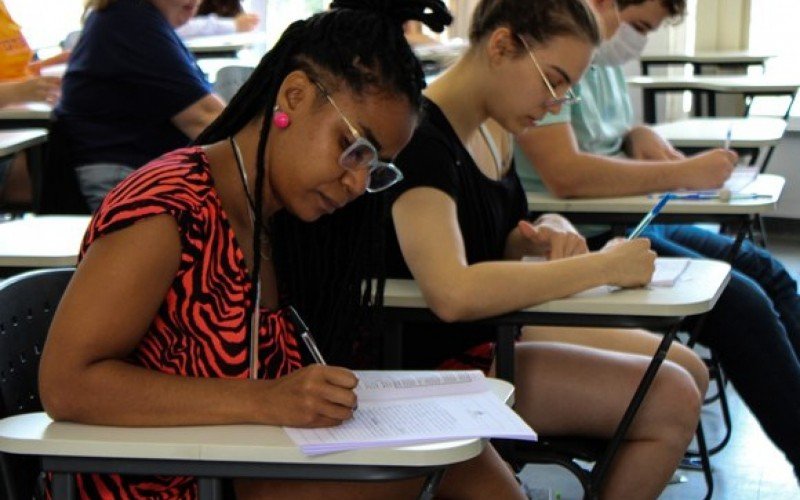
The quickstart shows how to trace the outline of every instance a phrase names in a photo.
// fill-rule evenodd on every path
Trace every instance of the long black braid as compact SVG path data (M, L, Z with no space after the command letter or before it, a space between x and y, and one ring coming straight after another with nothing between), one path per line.
M270 119L280 86L290 72L300 69L332 91L342 84L357 95L370 88L405 97L415 109L421 105L421 92L425 85L421 66L404 38L402 24L409 20L421 21L437 32L453 20L441 0L333 0L329 10L290 25L270 52L265 55L250 77L223 112L195 141L201 145L217 142L235 134L253 120L261 119L255 186L255 228L263 227L264 154L268 138ZM309 225L283 210L269 221L272 254L282 299L290 301L298 310L314 333L328 361L335 364L352 365L365 333L370 329L383 289L383 219L386 206L381 196L370 195L362 197L338 212ZM254 233L251 307L257 307L255 287L260 271L261 230ZM377 290L372 287L372 278L377 278Z

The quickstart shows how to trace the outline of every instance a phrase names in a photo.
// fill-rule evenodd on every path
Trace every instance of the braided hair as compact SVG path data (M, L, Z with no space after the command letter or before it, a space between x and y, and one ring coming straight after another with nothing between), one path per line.
M330 90L342 85L358 95L370 89L407 98L413 109L419 109L425 81L421 66L403 36L402 23L417 19L439 33L452 19L441 0L333 0L329 10L291 24L263 59L223 112L195 141L200 144L217 142L235 134L253 120L261 120L255 184L255 227L268 226L281 299L290 301L305 319L329 361L337 364L352 365L354 355L381 301L383 282L382 218L385 214L383 199L376 195L363 196L344 209L309 224L282 210L264 225L262 210L266 147L271 114L282 82L291 71L301 70ZM256 307L256 284L260 271L260 259L256 258L251 277L253 281L251 307ZM256 230L253 240L253 255L258 256L263 232ZM373 293L372 280L379 277L377 293Z

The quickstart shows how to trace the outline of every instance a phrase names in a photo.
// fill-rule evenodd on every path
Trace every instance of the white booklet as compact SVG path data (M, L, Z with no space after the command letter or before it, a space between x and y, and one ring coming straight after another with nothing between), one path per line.
M345 450L389 446L406 446L441 441L482 437L536 440L536 434L523 420L491 391L482 372L477 371L356 371L359 383L355 390L358 397L358 407L352 419L336 427L318 428L284 428L291 439L309 456Z

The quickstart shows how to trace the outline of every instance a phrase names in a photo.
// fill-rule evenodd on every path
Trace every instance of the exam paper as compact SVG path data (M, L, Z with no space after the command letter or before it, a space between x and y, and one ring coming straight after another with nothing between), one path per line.
M371 372L355 372L360 379L356 391L359 396L359 406L352 419L336 427L310 429L285 427L287 434L306 454L313 455L345 450L387 446L402 446L460 439L488 437L535 440L537 435L519 416L492 393L481 371Z

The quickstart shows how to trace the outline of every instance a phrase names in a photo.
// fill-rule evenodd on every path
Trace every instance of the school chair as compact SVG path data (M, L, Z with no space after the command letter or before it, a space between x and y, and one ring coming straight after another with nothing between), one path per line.
M10 278L0 284L0 404L0 418L42 410L38 392L38 367L45 339L57 305L73 273L74 268L55 268L25 272ZM18 455L0 454L0 475L2 479L1 500L31 499L37 490L36 483L41 470L39 457Z

